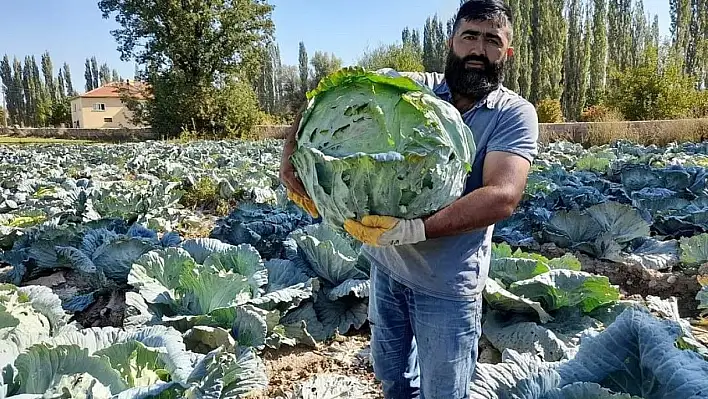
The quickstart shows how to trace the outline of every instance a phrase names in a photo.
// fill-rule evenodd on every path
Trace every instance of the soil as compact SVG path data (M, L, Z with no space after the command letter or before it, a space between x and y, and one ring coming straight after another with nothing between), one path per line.
M290 399L302 383L312 380L315 376L332 375L342 375L354 378L358 382L357 386L359 391L355 397L363 399L383 399L379 383L375 380L371 363L369 359L369 331L363 330L347 336L337 336L332 341L320 344L315 349L303 346L293 347L283 347L278 350L266 349L261 355L265 363L269 379L269 387L263 392L258 392L248 396L252 399Z
M96 327L123 327L123 323L125 314L125 294L126 290L113 290L106 294L98 296L96 301L84 311L74 314L71 320L75 320L85 328Z
M125 293L128 288L118 288L120 289L108 290L96 294L96 301L82 312L77 312L71 317L70 321L76 321L85 328L96 327L122 327L125 314ZM69 270L61 270L48 275L39 277L22 283L23 286L34 285L42 285L50 288L61 298L68 298L82 292L91 292L91 287L87 283L79 274Z

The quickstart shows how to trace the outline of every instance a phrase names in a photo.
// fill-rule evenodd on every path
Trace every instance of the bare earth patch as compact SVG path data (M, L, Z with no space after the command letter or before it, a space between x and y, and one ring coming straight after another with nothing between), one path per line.
M303 384L310 382L319 377L350 376L354 381L354 392L349 392L357 396L336 396L344 398L348 397L366 399L381 399L380 386L374 377L372 368L369 358L369 331L362 331L349 336L337 336L330 342L319 344L316 349L300 346L294 348L284 347L278 350L267 349L262 354L266 367L269 379L269 386L265 392L255 393L248 398L263 399L270 398L283 399L297 398L303 396L294 394L301 390ZM312 390L315 384L307 384L305 388L310 388L307 398L320 398Z

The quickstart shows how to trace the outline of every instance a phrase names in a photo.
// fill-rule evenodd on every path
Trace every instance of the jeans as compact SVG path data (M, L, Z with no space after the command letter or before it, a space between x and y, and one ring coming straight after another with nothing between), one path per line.
M473 376L478 354L478 342L481 335L481 323L482 303L481 294L476 300L464 301L445 300L417 292L399 283L372 266L371 275L371 292L369 300L369 320L372 332L371 347L374 371L377 379L382 383L385 399L469 399L468 389Z

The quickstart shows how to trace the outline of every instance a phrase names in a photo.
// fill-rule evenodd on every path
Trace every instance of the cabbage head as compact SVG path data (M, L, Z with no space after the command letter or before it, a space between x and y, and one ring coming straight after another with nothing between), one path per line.
M467 176L471 169L476 149L471 131L465 124L458 110L451 104L437 97L431 90L404 76L367 71L358 67L347 67L323 78L316 88L308 93L308 107L303 113L298 129L296 149L290 158L309 195L316 205L325 223L341 231L344 221L349 218L360 219L367 214L384 215L410 219L428 215L450 204L462 194Z

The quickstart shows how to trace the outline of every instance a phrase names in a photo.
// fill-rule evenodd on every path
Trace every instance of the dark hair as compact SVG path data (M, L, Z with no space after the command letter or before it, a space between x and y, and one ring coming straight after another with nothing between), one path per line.
M461 5L456 16L453 28L453 33L456 32L463 20L468 21L475 20L479 21L496 20L501 26L509 28L509 39L511 42L513 27L513 16L510 7L502 0L469 0Z

